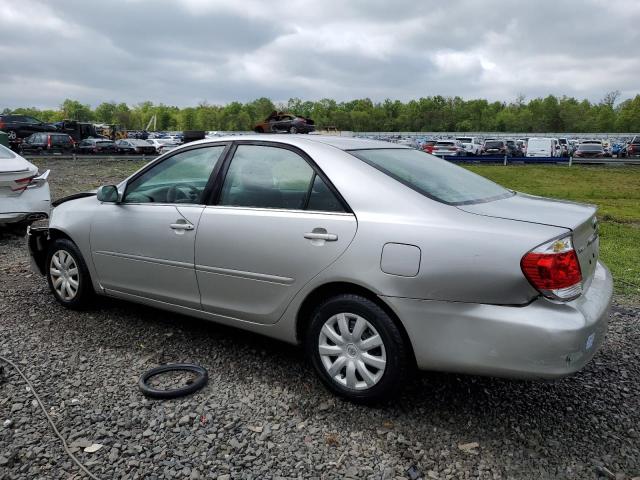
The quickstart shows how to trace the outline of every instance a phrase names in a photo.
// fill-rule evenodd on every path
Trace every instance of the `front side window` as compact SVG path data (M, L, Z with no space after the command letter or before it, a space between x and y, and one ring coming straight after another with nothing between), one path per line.
M219 204L225 206L327 211L344 212L344 207L322 179L300 155L287 149L257 145L239 145L229 167L222 189Z
M220 145L185 151L169 157L151 168L127 185L123 203L175 203L198 204L203 203L203 192L215 167L220 160L225 149L225 145Z
M515 194L501 186L452 163L413 149L368 149L348 151L353 155L360 159L410 188L428 197L447 204L458 205L476 203L505 198Z

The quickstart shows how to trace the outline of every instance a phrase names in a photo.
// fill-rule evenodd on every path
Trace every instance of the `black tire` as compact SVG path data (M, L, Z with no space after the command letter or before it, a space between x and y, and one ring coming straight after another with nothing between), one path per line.
M254 129L255 133L264 133L264 131L262 127L257 127Z
M298 132L298 131L297 127L293 126L292 125L289 129L289 133L293 134L297 134Z
M208 374L207 370L200 366L193 364L169 364L154 368L146 372L140 377L138 385L144 395L151 398L166 399L181 397L195 392L203 387L208 382ZM191 383L179 388L168 390L157 389L147 384L148 380L153 377L160 374L172 371L185 371L197 374L195 380Z
M362 296L351 294L343 294L325 300L314 311L304 339L306 354L322 381L330 391L353 402L367 404L378 403L386 401L397 395L400 390L405 386L406 380L412 371L412 366L410 348L406 343L399 328L385 311L372 301ZM350 388L340 383L331 376L323 364L318 347L321 331L327 321L339 313L347 313L362 317L376 329L382 340L386 356L386 364L381 377L373 386L363 389ZM347 327L353 331L353 327Z
M17 131L13 130L10 130L6 132L8 136L8 140L11 142L14 142L18 140L18 135Z
M71 241L65 238L61 238L53 241L50 245L47 254L45 266L45 272L47 279L48 285L57 301L68 309L79 310L86 309L94 298L95 294L88 269L80 251L76 245ZM60 250L71 256L77 268L77 287L75 295L71 298L63 298L56 288L54 288L51 270L53 256Z

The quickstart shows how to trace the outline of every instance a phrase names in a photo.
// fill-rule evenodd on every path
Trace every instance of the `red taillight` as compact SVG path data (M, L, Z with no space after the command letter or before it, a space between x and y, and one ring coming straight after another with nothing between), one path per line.
M525 254L521 261L521 268L525 276L533 286L548 298L564 300L570 300L580 295L582 291L582 279L581 270L578 258L572 244L571 235L544 244Z
M11 190L15 192L18 192L26 190L26 189L29 185L35 176L34 174L33 176L21 178L21 179L14 180L14 183L18 185L17 187L12 187Z
M47 138L47 145L48 149L51 149L52 145L52 142L51 135L48 135Z
M628 148L629 153L631 153L635 150L634 149L633 145L629 145Z
M5 123L1 121L0 122L0 129L4 129L5 127Z

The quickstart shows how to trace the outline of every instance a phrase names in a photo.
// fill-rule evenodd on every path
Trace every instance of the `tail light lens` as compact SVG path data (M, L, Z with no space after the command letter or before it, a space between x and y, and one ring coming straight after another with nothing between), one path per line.
M537 247L524 255L521 261L521 268L525 276L532 285L546 297L557 300L573 300L582 293L582 276L579 261L573 246L571 234L562 238L553 240Z
M51 149L52 145L52 140L51 135L48 135L47 138L47 145L48 149Z
M10 188L14 192L21 192L27 189L31 182L35 177L35 175L32 176L14 180L14 183L18 186Z

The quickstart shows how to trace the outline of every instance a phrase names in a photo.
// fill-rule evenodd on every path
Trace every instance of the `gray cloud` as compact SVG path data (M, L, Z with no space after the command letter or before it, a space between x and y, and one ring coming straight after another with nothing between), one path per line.
M492 100L511 100L521 93L530 98L551 93L599 100L608 90L621 89L624 98L639 94L640 56L636 55L640 39L640 4L635 0L611 0L512 2L505 0L470 1L356 0L266 2L258 0L231 2L204 0L113 0L109 2L23 0L4 3L0 24L0 54L4 62L0 75L0 107L32 106L55 107L66 97L94 105L111 100L133 103L145 100L185 106L204 100L218 104L266 96L278 101L296 97L311 99L329 97L341 100L368 97L378 101L387 98L406 100L429 95L458 95L464 98L486 97Z

